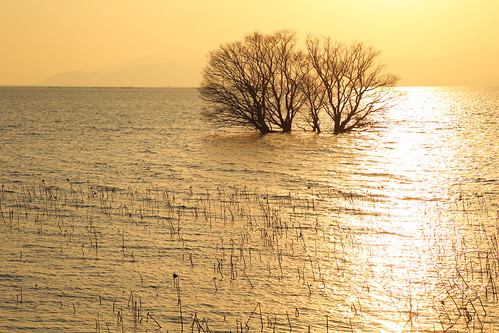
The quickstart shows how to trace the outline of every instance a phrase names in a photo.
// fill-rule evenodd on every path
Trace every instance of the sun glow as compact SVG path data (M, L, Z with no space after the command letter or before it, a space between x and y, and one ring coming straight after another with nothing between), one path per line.
M436 78L449 76L450 82L456 82L456 67L462 76L499 75L499 68L496 61L499 42L497 37L499 2L486 0L471 2L466 1L392 0L373 1L369 0L337 1L330 0L292 1L279 0L271 2L260 0L245 3L223 0L212 3L192 0L180 2L150 1L146 5L131 1L88 1L75 7L73 3L59 0L42 3L34 0L7 2L2 8L3 17L0 21L0 29L5 33L0 37L4 52L0 53L0 84L26 82L26 78L52 75L66 71L92 71L137 61L146 55L161 51L165 53L164 62L181 62L188 58L190 66L197 71L201 70L206 54L223 42L236 40L253 31L272 32L282 29L291 29L301 34L326 35L345 42L355 40L367 42L391 57L389 62L407 84L435 84ZM446 68L439 67L435 59L451 56ZM194 86L199 83L199 78L190 78ZM487 52L477 52L482 47L492 48ZM427 64L421 63L422 59L434 59ZM473 66L467 72L462 63ZM456 57L463 51L474 52ZM410 59L419 60L415 64Z

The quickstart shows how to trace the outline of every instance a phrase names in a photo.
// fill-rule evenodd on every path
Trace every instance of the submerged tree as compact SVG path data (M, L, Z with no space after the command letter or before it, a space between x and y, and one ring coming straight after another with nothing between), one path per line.
M305 99L305 105L309 110L304 110L303 114L307 123L312 127L312 131L319 133L321 132L321 112L324 108L325 96L325 90L322 85L319 77L312 72L311 61L304 62L304 70L306 70L308 74L303 81L302 89L304 93Z
M321 114L326 113L333 121L333 133L338 134L369 124L371 114L386 109L394 97L390 88L399 80L396 76L384 73L384 68L376 62L379 52L360 43L349 45L332 41L328 39L307 38L307 54L297 48L295 33L288 31L279 31L268 35L256 32L246 36L243 41L223 44L219 49L210 53L208 63L203 72L203 79L200 90L202 97L213 106L204 113L210 118L225 124L250 125L265 134L279 129L286 133L292 130L295 117L301 111L314 131L321 132Z
M302 82L307 74L302 69L301 65L305 57L303 53L296 50L296 43L295 34L289 31L280 31L270 35L265 35L257 32L246 36L244 41L224 44L217 50L210 53L208 65L204 68L202 85L200 91L203 98L215 106L206 112L207 116L223 123L250 125L264 133L272 132L276 127L285 132L291 131L293 121L298 112L305 102L305 96L302 89Z
M229 124L242 125L251 125L264 134L272 131L267 119L264 96L268 86L268 79L263 75L261 69L266 65L261 51L254 47L259 43L250 43L248 36L245 42L234 42L223 45L217 50L210 53L209 62L203 73L203 80L200 91L204 99L212 103L215 109L206 110L206 115L214 120Z
M384 66L377 63L376 61L380 53L372 48L361 43L346 44L335 42L328 38L321 39L313 38L307 38L307 46L311 63L324 89L325 97L324 110L333 120L333 132L337 134L349 131L369 124L369 115L386 109L397 96L391 88L398 82L399 78L393 75L384 73Z
M282 129L283 132L291 132L293 121L300 110L306 102L306 95L303 89L304 83L307 79L309 72L302 67L307 57L302 51L296 50L296 41L294 33L287 31L282 31L268 36L267 50L271 53L269 55L270 61L268 66L270 82L269 89L269 93L266 106L268 107L269 115L269 121L276 126Z

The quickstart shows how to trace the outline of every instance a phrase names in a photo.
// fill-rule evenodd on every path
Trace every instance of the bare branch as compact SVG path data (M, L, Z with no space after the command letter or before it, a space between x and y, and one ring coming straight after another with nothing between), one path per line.
M362 43L353 43L349 45L324 38L308 37L306 41L307 54L297 48L295 33L284 30L267 35L256 32L245 36L243 41L224 44L217 50L210 53L208 63L203 72L203 81L200 91L204 99L213 106L204 113L209 117L226 124L249 125L264 133L272 132L274 128L287 132L292 130L293 121L298 113L302 114L314 131L321 132L320 119L325 112L333 121L333 132L337 134L364 126L370 122L371 115L387 108L394 99L394 89L385 89L394 85L399 81L396 76L384 73L384 66L378 63L379 51Z

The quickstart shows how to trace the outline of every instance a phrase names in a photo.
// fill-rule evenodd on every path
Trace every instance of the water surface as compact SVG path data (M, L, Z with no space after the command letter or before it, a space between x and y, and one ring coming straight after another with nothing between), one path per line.
M499 327L496 284L499 271L497 235L499 176L498 124L499 90L492 88L398 88L406 94L402 103L382 114L373 129L338 136L299 131L289 134L261 135L247 129L218 128L199 116L205 106L195 89L33 88L1 87L0 92L1 240L0 331L30 331L41 328L47 331L227 331L373 332L428 331L490 331Z

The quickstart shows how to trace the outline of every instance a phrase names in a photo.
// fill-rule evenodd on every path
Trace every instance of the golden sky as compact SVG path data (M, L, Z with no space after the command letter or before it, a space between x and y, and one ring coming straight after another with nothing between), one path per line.
M254 31L271 32L282 29L296 30L300 39L305 39L307 34L326 35L342 41L364 41L380 50L391 72L402 77L401 85L464 84L489 80L499 83L499 0L244 0L84 0L2 0L0 15L0 84L35 84L50 76L67 71L103 72L124 70L133 66L162 63L170 65L169 78L156 78L167 85L183 85L198 86L200 79L200 71L206 60L206 55L221 43L240 39L246 34Z

